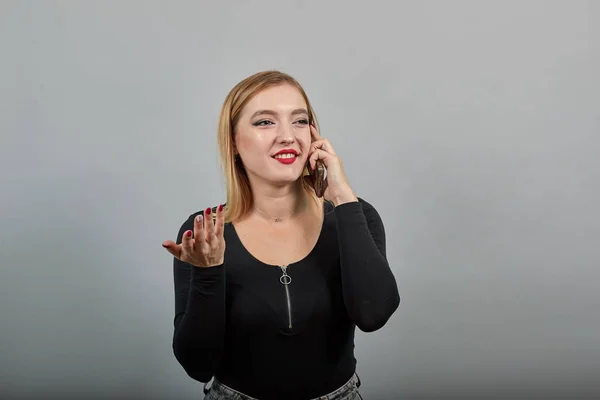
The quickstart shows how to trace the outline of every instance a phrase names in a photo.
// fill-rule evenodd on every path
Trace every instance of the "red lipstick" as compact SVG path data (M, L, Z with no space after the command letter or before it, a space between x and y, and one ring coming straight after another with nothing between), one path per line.
M292 149L282 149L273 155L272 157L277 161L284 164L291 164L297 159L298 153L296 150ZM288 154L292 156L275 157L278 155L288 155Z
M292 149L283 149L272 155L275 156L281 154L294 154L296 157L298 154L298 152L296 150Z

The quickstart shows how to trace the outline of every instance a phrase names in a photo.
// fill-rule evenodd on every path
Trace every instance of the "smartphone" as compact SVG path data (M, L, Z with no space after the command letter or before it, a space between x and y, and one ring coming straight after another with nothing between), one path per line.
M325 191L327 187L327 170L322 160L317 160L315 164L315 169L311 171L310 162L307 163L307 168L311 177L312 185L318 197L323 197Z

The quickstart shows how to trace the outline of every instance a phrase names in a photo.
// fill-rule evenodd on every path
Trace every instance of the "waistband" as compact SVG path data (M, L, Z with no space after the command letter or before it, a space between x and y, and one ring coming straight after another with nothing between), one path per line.
M214 377L213 377L211 386L207 389L208 382L204 384L204 393L205 395L214 390L217 395L224 395L223 399L227 399L232 398L236 400L260 400L247 395L227 386ZM353 391L361 387L361 380L355 372L352 377L343 385L337 389L325 395L310 399L313 400L343 400L343 396L349 394Z

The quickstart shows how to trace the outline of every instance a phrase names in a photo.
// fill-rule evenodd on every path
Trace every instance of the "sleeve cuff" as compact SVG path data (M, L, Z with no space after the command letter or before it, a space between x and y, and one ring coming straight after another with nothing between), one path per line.
M224 274L224 264L220 264L220 265L208 267L199 267L191 266L191 276L192 280L199 280L203 281L207 279L212 280L218 279L220 277Z
M355 220L357 217L360 221L365 219L363 211L362 204L358 201L353 201L351 202L344 203L335 207L335 212L336 216L341 217L342 220Z

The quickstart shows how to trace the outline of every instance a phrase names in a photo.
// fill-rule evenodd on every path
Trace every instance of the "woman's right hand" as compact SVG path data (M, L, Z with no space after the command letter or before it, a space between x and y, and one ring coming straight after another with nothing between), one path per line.
M224 260L225 245L224 236L224 216L223 205L220 205L217 209L215 222L213 222L212 209L208 208L194 219L194 231L189 230L183 233L182 244L177 244L170 240L163 242L163 247L176 258L197 267L209 267L223 264Z

